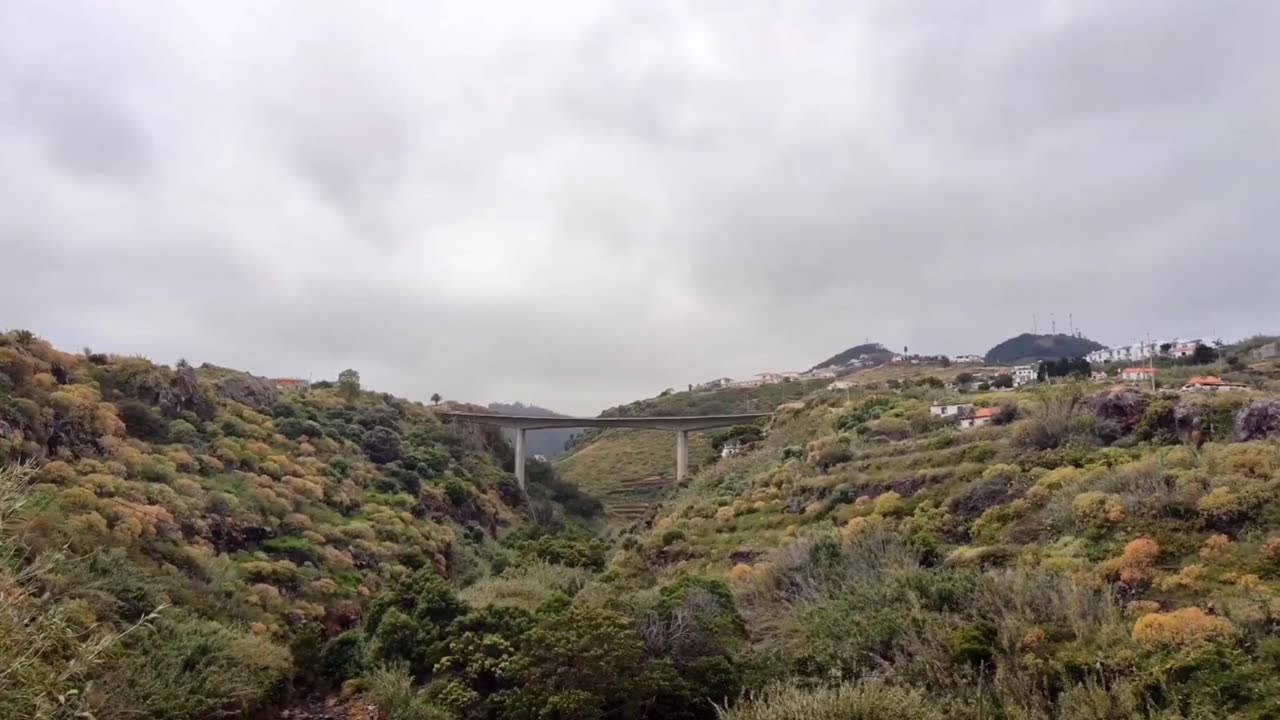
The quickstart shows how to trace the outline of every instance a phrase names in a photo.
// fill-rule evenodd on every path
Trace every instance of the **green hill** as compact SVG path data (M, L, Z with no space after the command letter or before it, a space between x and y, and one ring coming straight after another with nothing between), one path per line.
M815 365L811 369L817 369L832 366L842 366L864 355L870 355L885 362L893 354L879 343L865 343L846 349Z
M1001 408L996 424L964 431L928 412L939 391L915 385L893 394L860 389L850 397L821 393L774 416L765 442L746 456L718 462L667 502L620 566L649 568L662 582L701 573L726 577L749 631L750 657L765 658L787 687L728 713L726 718L882 717L910 709L908 717L1120 717L1126 707L1145 708L1146 717L1249 717L1280 701L1280 689L1269 648L1280 643L1268 609L1280 592L1280 399L1272 392L1173 397L1069 384L1027 392L966 396L965 401ZM1224 688L1246 688L1221 703Z
M555 467L564 478L601 498L610 517L628 520L644 515L648 509L666 495L674 478L675 466L674 436L670 432L638 430L607 430L588 428L572 440L569 452L555 460ZM802 398L829 381L795 381L748 387L671 393L609 409L601 413L601 417L679 416L768 412L782 404ZM724 430L690 433L690 467L693 471L713 461L717 454L711 443L716 434Z
M305 390L280 391L274 381L221 368L157 365L142 358L60 352L27 331L0 335L0 718L60 717L256 717L289 694L325 684L320 650L360 622L367 602L412 573L427 573L465 585L519 561L530 528L587 523L601 508L546 471L525 500L508 471L512 451L493 430L443 426L427 406L360 389L355 374Z
M547 458L553 458L566 453L566 446L574 435L582 430L581 428L547 428L528 431L526 437L526 454L530 457L541 455ZM519 402L513 403L490 402L486 408L495 413L544 417L564 417L563 414L534 405L527 405ZM510 442L514 443L514 431L503 430L504 437Z
M1040 335L1025 333L1004 341L989 349L985 356L985 362L995 364L1016 364L1063 358L1077 358L1082 357L1095 350L1104 349L1105 346L1086 338L1062 334L1044 334Z

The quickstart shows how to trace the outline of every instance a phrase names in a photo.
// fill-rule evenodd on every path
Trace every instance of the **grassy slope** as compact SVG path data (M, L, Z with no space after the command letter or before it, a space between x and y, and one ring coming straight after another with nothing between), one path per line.
M1234 443L1230 417L1245 402L1275 400L1275 393L1140 401L1145 408L1115 442L1084 404L1063 412L1064 387L964 397L979 404L1016 403L1022 418L1010 426L958 431L928 422L927 405L941 392L917 387L893 394L878 420L845 423L875 391L822 392L773 418L768 439L752 453L711 465L668 502L625 566L642 566L668 579L703 573L729 577L752 632L754 651L791 678L875 675L931 693L957 717L1113 717L1127 707L1179 705L1188 715L1262 717L1280 698L1270 653L1280 642L1272 617L1280 607L1280 439ZM1202 425L1201 447L1180 441L1173 408L1177 404L1197 407L1217 420ZM1109 688L1060 694L1052 687L1104 679ZM848 457L824 470L818 460L832 446L848 447ZM967 663L975 656L1000 672L981 681ZM1039 430L1069 427L1054 443L1041 442ZM1266 375L1254 373L1239 377L1266 389ZM1085 706L1108 709L1104 715L1081 715ZM1162 682L1178 685L1172 693L1156 689Z
M627 430L588 430L566 456L556 459L555 466L562 476L601 497L612 515L626 519L641 515L657 500L666 495L667 482L638 482L655 476L674 477L675 465L674 435L667 431ZM731 388L693 392L679 392L606 410L601 416L679 416L770 411L780 404L800 398L825 385L827 381L781 383L751 388ZM711 446L711 433L690 433L689 459L691 469L695 470L715 460L715 453Z

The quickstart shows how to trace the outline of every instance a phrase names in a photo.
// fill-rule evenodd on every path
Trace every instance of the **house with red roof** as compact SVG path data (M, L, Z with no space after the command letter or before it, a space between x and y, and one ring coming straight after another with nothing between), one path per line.
M1181 389L1182 392L1205 392L1242 391L1247 389L1247 386L1235 383L1229 383L1215 376L1199 376L1191 378L1185 383Z

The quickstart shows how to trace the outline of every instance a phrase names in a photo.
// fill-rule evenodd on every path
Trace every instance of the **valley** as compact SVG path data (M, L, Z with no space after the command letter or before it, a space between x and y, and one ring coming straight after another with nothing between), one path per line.
M1096 708L1150 710L1158 717L1263 717L1280 699L1273 620L1280 603L1280 368L1261 341L1241 344L1212 365L1165 365L1157 373L1156 387L1076 377L1004 390L976 380L1008 373L1008 367L905 360L849 369L838 377L669 393L606 411L602 417L641 418L768 410L756 422L689 434L689 478L677 483L672 432L624 428L586 428L562 458L527 460L527 494L514 479L514 449L498 429L457 420L485 409L460 403L425 405L365 390L355 370L302 387L213 366L161 366L140 358L59 351L30 332L0 334L0 652L19 661L0 677L1 717L306 718L788 718L792 717L1085 718ZM602 678L565 672L583 661L614 670ZM1188 379L1213 373L1226 379L1202 391Z

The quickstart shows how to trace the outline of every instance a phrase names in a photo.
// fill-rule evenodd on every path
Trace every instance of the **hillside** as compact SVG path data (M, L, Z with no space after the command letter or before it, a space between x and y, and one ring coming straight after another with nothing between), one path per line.
M573 435L581 432L582 428L552 428L532 430L526 433L526 456L531 457L539 455L549 459L566 453L566 447ZM564 417L563 414L534 405L527 405L519 402L509 403L490 402L487 407L490 411L503 414L536 416L541 417ZM508 442L514 443L514 431L504 429L503 434Z
M192 718L250 716L295 692L342 680L340 671L323 666L320 651L347 630L360 627L366 603L414 572L446 578L461 587L524 560L533 527L572 529L601 510L546 470L533 479L528 502L508 472L512 450L491 430L442 426L427 406L361 390L355 372L307 391L279 391L273 381L218 367L160 366L141 358L60 352L28 332L0 333L0 659L0 718L45 716L50 703L63 703L57 718L85 711L97 718L136 717Z
M852 347L840 352L813 366L811 370L833 366L842 366L864 355L871 355L885 362L893 354L879 343L865 343Z
M1273 391L1214 395L1162 395L1085 385L1061 385L1023 392L968 396L964 400L998 408L997 424L965 431L929 414L928 404L947 395L924 384L910 384L900 392L819 393L774 415L765 441L747 455L718 462L662 506L659 516L613 564L663 583L698 572L726 578L749 633L747 654L786 683L760 700L729 710L727 718L867 717L970 718L1268 717L1280 701L1275 649L1280 641L1273 619L1280 596L1280 400Z
M907 720L1265 718L1280 701L1280 401L1272 360L1203 368L1251 386L1244 392L1193 395L1076 383L954 397L942 387L939 367L903 363L855 374L856 386L830 392L824 383L789 383L717 393L672 394L613 409L619 413L673 414L679 408L725 407L728 413L776 402L740 456L719 459L706 436L690 448L702 466L682 488L618 476L671 461L670 434L613 431L594 435L556 465L606 494L641 497L623 523L600 524L601 505L539 460L528 463L530 497L522 497L508 470L512 450L495 431L440 424L429 407L361 389L355 372L300 392L227 368L163 367L139 358L64 353L21 331L0 335L0 649L0 718L313 720L505 719L772 720L903 717ZM931 402L961 400L994 410L993 424L964 431L929 412Z
M1106 346L1086 338L1062 334L1037 334L1025 333L1004 341L989 349L985 356L985 362L995 364L1010 364L1029 363L1042 360L1055 360L1061 358L1078 358Z

